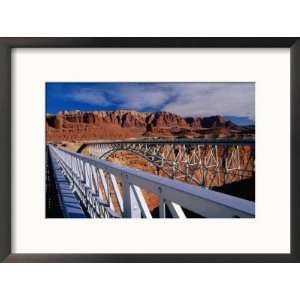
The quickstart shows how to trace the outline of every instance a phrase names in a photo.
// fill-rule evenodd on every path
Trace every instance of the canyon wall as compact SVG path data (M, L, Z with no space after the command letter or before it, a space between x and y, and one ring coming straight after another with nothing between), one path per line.
M190 117L184 118L176 114L168 112L141 112L124 110L106 112L102 111L86 112L77 111L73 112L61 112L56 115L46 115L46 132L47 142L75 141L86 140L109 139L121 139L147 137L180 137L189 138L212 137L222 136L226 137L243 132L249 131L248 129L238 126L228 120L226 123L222 116L214 116L203 118L198 117L194 118Z

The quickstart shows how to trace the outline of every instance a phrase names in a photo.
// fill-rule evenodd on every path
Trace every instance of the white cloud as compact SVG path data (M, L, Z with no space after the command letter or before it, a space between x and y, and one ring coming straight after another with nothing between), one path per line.
M148 83L144 84L126 83L116 83L111 87L103 86L99 83L99 87L82 88L73 92L70 96L73 100L84 103L97 104L101 107L105 107L113 104L117 108L124 108L140 110L162 110L176 113L182 116L202 116L221 115L230 116L247 117L254 120L255 90L255 83Z
M254 120L255 87L254 83L208 83L194 84L191 83L187 84L176 85L177 97L173 102L167 104L162 108L164 110L180 114L183 116L202 116L221 115L232 116L247 117Z
M72 92L68 97L69 97L74 101L84 103L102 105L100 106L105 106L109 105L109 103L106 96L100 91L96 89L92 88L82 88Z
M172 91L161 88L155 85L145 84L147 85L134 85L127 87L125 86L118 91L120 99L120 106L123 108L133 108L139 110L141 110L149 108L154 110L158 108L162 105L168 100L172 93Z

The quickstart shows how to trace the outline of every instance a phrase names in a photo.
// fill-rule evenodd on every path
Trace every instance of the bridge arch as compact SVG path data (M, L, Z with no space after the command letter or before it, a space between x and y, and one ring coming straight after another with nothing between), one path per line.
M142 148L138 147L136 143L129 143L130 146L128 148L126 143L122 143L115 142L117 143L90 144L87 144L86 147L82 147L82 150L87 147L91 148L90 150L93 156L101 159L105 159L114 153L121 151L129 152L140 157L149 163L153 165L156 169L158 175L160 170L163 173L168 177L172 179L180 179L184 177L186 182L193 182L199 186L204 179L204 171L196 178L193 173L184 166L186 163L178 159L179 150L174 147L171 151L173 156L169 157L166 155L153 151L148 147L146 152L144 145L156 145L156 143L149 143L151 144L144 143ZM160 145L168 145L164 143Z
M160 165L158 161L155 161L150 159L142 152L130 149L115 149L113 148L109 150L97 157L100 159L106 159L108 158L115 153L123 151L124 152L128 152L137 156L141 158L149 163L155 167L156 167L156 170L158 174L160 170L161 171L166 175L171 178L172 178L172 175L170 174ZM86 148L85 146L82 150L85 148Z
M98 156L96 157L100 159L105 159L112 155L112 154L116 153L120 151L125 151L134 154L148 162L157 168L157 174L159 170L160 171L161 171L165 174L171 178L173 176L170 174L158 163L146 157L143 152L134 151L130 149L118 149L112 148ZM82 153L84 149L88 148L90 146L94 144L88 143L83 143L77 150L76 152L78 153Z
M254 173L254 144L250 141L225 141L221 140L211 141L195 140L181 141L164 141L120 141L92 143L84 143L77 149L80 154L84 149L88 148L90 154L98 158L104 159L119 151L126 151L138 156L150 163L157 168L157 174L160 170L169 177L175 179L183 180L187 182L192 182L207 187L220 186L226 183L231 182L238 181L252 177Z

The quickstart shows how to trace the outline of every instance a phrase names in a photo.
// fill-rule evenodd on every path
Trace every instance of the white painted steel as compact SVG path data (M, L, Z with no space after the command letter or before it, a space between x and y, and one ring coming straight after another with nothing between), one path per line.
M216 218L230 218L234 217L251 218L255 216L255 203L247 200L206 189L178 181L154 175L138 170L118 165L102 159L98 159L69 151L49 145L50 153L58 162L71 183L73 190L78 196L92 217L98 217L102 218L113 217L138 218L150 218L151 214L144 198L143 194L143 190L156 194L160 200L160 217L165 217L165 206L168 207L173 217L181 218L185 217L184 208L203 217Z

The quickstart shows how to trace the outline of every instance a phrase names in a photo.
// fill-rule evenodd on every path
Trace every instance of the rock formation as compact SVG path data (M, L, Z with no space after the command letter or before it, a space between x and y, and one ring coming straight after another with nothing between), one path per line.
M206 135L218 135L229 136L244 129L229 121L226 122L222 116L215 116L203 118L198 117L194 118L190 117L184 118L176 114L168 112L140 112L128 110L83 112L79 111L67 112L60 112L56 115L46 115L46 126L47 142L53 142L83 140L112 139L120 139L144 137L180 137L193 138L202 137Z

